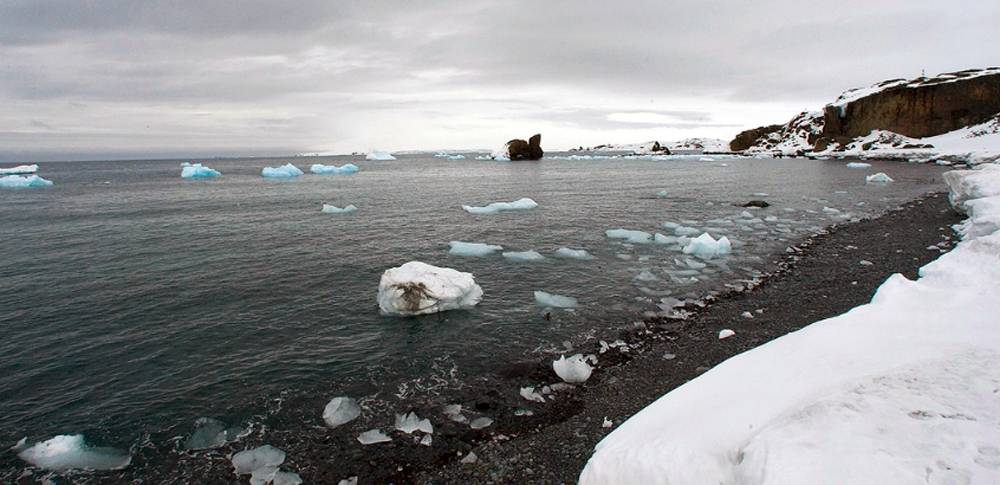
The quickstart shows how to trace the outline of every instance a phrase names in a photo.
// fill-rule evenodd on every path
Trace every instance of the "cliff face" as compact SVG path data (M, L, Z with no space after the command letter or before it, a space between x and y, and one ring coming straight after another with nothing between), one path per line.
M734 139L729 144L731 151L743 151L755 145L759 139L782 129L783 125L776 124L752 129L738 133Z
M1000 70L991 69L983 71L967 71L941 75L935 78L910 81L889 81L883 84L887 86L871 94L853 99L850 92L834 103L825 107L823 137L831 139L865 136L873 130L885 130L911 137L920 138L937 135L986 121L1000 111Z

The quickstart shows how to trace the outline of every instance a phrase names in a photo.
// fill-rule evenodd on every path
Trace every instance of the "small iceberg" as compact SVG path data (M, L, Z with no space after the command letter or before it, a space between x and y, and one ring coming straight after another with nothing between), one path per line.
M311 164L310 171L315 174L352 174L359 171L359 167L353 164L349 163L339 167L335 165Z
M576 298L553 294L542 291L535 291L534 296L536 304L542 307L559 308L572 308L578 306L578 301Z
M356 206L352 205L348 205L342 208L332 205L324 203L321 211L322 213L333 214L350 213L355 212L358 210Z
M263 177L274 178L287 178L296 177L304 174L304 172L290 163L284 165L279 167L267 167L263 168L261 174Z
M195 420L195 430L185 443L185 448L189 450L200 450L217 448L237 439L247 430L239 427L228 427L222 422L213 418L203 417Z
M384 272L379 283L378 298L379 307L382 314L386 315L409 316L435 313L448 310L472 308L482 300L483 289L476 283L472 274L458 271L453 269L437 267L417 261L411 261L399 267L389 269Z
M866 176L866 183L889 183L895 181L883 172L880 172L872 175Z
M411 434L416 431L420 431L428 434L433 433L433 426L427 418L422 419L414 412L404 414L396 414L395 419L395 429L407 434Z
M232 456L231 461L236 475L240 475L251 474L251 483L265 484L273 481L273 477L278 472L278 468L284 461L287 454L283 451L270 445L266 444L256 448L239 452Z
M493 419L488 417L480 417L475 419L470 422L470 428L474 430L482 429L488 427L493 424Z
M636 230L620 229L611 229L605 231L607 238L623 239L629 242L643 244L653 242L653 237L650 233Z
M849 168L870 168L871 164L870 163L858 162L850 162L845 165Z
M360 434L356 439L363 445L368 445L393 441L391 440L392 439L379 429L373 429Z
M502 253L502 256L507 259L520 262L535 262L544 260L546 258L536 251L530 250L529 251L511 252L506 252Z
M710 259L719 256L730 254L732 248L730 240L724 236L716 240L709 233L704 233L698 237L689 241L683 248L683 252L703 259Z
M466 211L470 213L479 215L494 214L501 212L507 211L530 210L538 207L538 204L533 200L529 198L522 198L512 202L495 202L482 207L469 206L463 205L462 208Z
M446 157L450 160L462 160L466 158L464 155L460 154L457 154L453 155L449 155Z
M595 258L585 250L579 249L580 250L563 247L558 249L553 253L556 257L572 259L585 260L591 260Z
M372 150L366 155L366 159L369 160L383 161L396 160L396 158L391 154L389 152L377 150Z
M555 372L564 382L571 384L577 384L585 382L591 375L593 368L589 365L581 354L576 354L567 359L565 356L561 356L559 360L553 361L552 365Z
M477 243L457 241L450 241L449 243L450 247L449 254L457 256L470 257L479 257L486 256L503 249L502 246L483 243Z
M113 470L122 469L129 465L131 458L126 452L114 448L92 447L86 444L83 435L59 435L45 441L37 443L30 447L18 452L18 457L31 464L47 470L58 471L74 469L101 470Z
M24 176L20 175L6 175L4 176L0 176L0 188L36 188L52 186L54 183L36 175L28 175Z
M0 175L25 174L32 174L37 172L40 167L36 164L32 164L30 165L19 165L14 167L6 168L0 168Z
M181 164L182 168L181 177L190 179L199 178L209 178L218 177L222 175L219 171L210 168L202 165L201 163L192 163L184 162Z
M666 190L662 190L658 192L657 191L656 197L659 198L668 198L668 193Z
M361 409L356 400L349 397L335 397L325 407L322 415L325 422L329 427L334 428L347 423L359 417L361 413Z

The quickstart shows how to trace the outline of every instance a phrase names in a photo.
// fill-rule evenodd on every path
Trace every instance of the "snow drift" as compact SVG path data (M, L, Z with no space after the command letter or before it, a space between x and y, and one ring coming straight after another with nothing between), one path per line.
M483 291L475 281L472 274L448 268L442 268L416 261L412 261L398 267L384 271L379 285L378 302L382 314L389 315L408 316L428 314L449 310L471 308L478 304L482 299Z

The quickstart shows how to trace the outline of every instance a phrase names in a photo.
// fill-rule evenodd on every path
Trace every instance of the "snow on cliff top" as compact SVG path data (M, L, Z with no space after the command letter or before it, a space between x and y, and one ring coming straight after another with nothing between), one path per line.
M957 227L963 238L956 248L921 268L917 281L895 273L880 286L870 303L806 327L730 359L650 404L601 441L581 474L580 484L629 483L810 484L958 483L1000 483L1000 412L996 391L1000 386L1000 211L1000 165L988 164L980 169L945 173L955 201L971 217Z
M660 142L661 146L665 147L671 151L682 151L729 152L729 142L723 139L693 137L680 140L668 142ZM584 151L625 151L642 154L648 154L653 152L651 151L655 141L647 141L649 142L624 144L608 144L585 148Z
M990 67L983 69L974 69L949 73L943 73L931 78L923 77L909 80L903 79L888 80L866 87L850 89L841 94L830 106L843 106L851 102L879 92L898 87L918 87L942 84L989 75L1000 74L1000 67Z

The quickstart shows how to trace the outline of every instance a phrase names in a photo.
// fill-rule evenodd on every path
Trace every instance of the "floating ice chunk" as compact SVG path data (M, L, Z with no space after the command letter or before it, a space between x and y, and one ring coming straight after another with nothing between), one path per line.
M0 188L35 188L52 186L54 183L36 175L28 175L24 176L20 175L6 175L4 176L0 176Z
M674 229L675 236L684 236L686 237L695 236L701 233L701 231L695 228L686 226L679 226Z
M565 382L572 384L577 384L585 382L591 375L593 368L589 365L581 354L576 354L568 358L561 356L559 360L553 361L553 368L556 374Z
M462 208L466 211L470 213L479 215L494 214L505 211L531 210L538 207L538 204L533 200L529 198L522 198L512 202L497 202L491 203L486 206L480 207L463 205Z
M653 236L647 232L635 230L619 229L613 229L605 231L608 238L623 239L633 243L649 243L653 241Z
M662 191L657 192L656 196L659 198L667 198L668 196L668 192L665 190L660 190Z
M563 247L558 249L554 252L555 256L563 258L577 259L584 260L591 260L595 258L585 250L579 249L580 250Z
M519 393L521 397L529 401L540 402L546 402L543 396L535 390L535 387L525 387L520 389Z
M405 414L396 414L395 419L395 429L411 435L414 431L420 431L428 434L433 433L433 426L428 419L422 419L414 412L410 412Z
M384 151L376 150L372 150L366 155L366 159L369 160L385 161L392 160L396 160L396 158L388 152Z
M874 263L870 261L866 260L860 260L859 263L860 265L865 266L872 266Z
M472 308L482 300L483 290L475 281L472 274L448 268L442 268L416 261L412 261L398 267L384 271L379 284L378 300L381 314L406 316L427 314L456 309Z
M889 183L895 181L884 173L880 172L872 175L866 176L866 183Z
M446 152L442 151L435 153L434 157L439 158L446 158L450 156L450 154Z
M719 256L725 255L731 253L731 243L728 238L724 236L715 241L709 233L705 233L692 240L683 248L683 252L703 259L710 259Z
M379 429L373 429L360 434L356 439L363 445L367 445L393 441L393 440Z
M30 165L19 165L14 167L6 168L0 168L0 175L27 174L37 173L39 166L36 164L32 164Z
M674 229L680 226L680 224L672 222L663 222L662 226L667 229Z
M532 250L527 251L515 252L506 252L502 253L503 257L513 261L526 262L532 262L541 261L545 259L541 254Z
M725 339L735 335L734 331L730 329L724 329L719 332L718 338L721 340L721 339Z
M285 452L270 445L264 445L253 449L245 450L237 453L232 457L231 461L234 467L234 471L238 475L250 474L259 469L273 467L275 469L283 463L286 457Z
M480 417L475 419L470 422L470 428L475 430L482 429L488 427L493 424L493 420L488 417Z
M227 428L223 422L212 418L202 417L195 420L195 430L185 443L185 448L191 450L199 450L215 448L225 445L228 442L236 440L245 430L239 427L235 427Z
M17 454L22 460L44 469L58 471L73 469L106 470L113 470L125 468L131 462L131 457L125 452L114 448L92 447L86 444L83 435L58 435L48 440L36 443L30 447L22 450Z
M263 177L274 178L289 178L303 175L304 172L290 163L284 165L279 167L267 167L263 168L261 174Z
M353 164L349 163L339 167L335 165L311 164L310 171L315 174L352 174L359 171L359 167Z
M181 178L209 178L221 176L221 172L202 165L201 163L184 163L182 166Z
M780 219L776 216L768 216L763 219L767 222L771 222L771 223L780 221L778 220Z
M513 412L515 416L533 416L533 411L526 409L517 409Z
M456 154L454 155L450 155L446 157L450 160L462 160L466 158L464 155L460 154Z
M349 397L335 397L325 407L323 413L323 418L328 427L334 428L347 423L359 417L361 413L361 409L356 400Z
M639 274L634 277L635 280L640 281L647 282L658 281L660 278L648 270L642 270Z
M536 304L542 307L565 308L572 308L577 306L578 302L576 298L553 294L541 291L535 291L534 296Z
M850 162L845 165L849 168L867 168L871 167L871 163L857 162Z
M321 211L322 213L333 214L350 213L358 211L357 207L352 204L350 204L342 208L329 204L324 203Z
M842 212L839 210L834 208L828 207L823 207L822 211L825 213L833 215L839 214Z
M499 245L494 245L483 243L474 243L459 241L449 241L450 248L449 253L456 256L479 257L489 255L496 251L500 251L504 248Z
M748 211L744 211L740 214L742 218L752 219L756 217L751 213Z
M691 258L684 258L683 265L691 269L696 270L700 270L706 268L707 264L703 263Z

